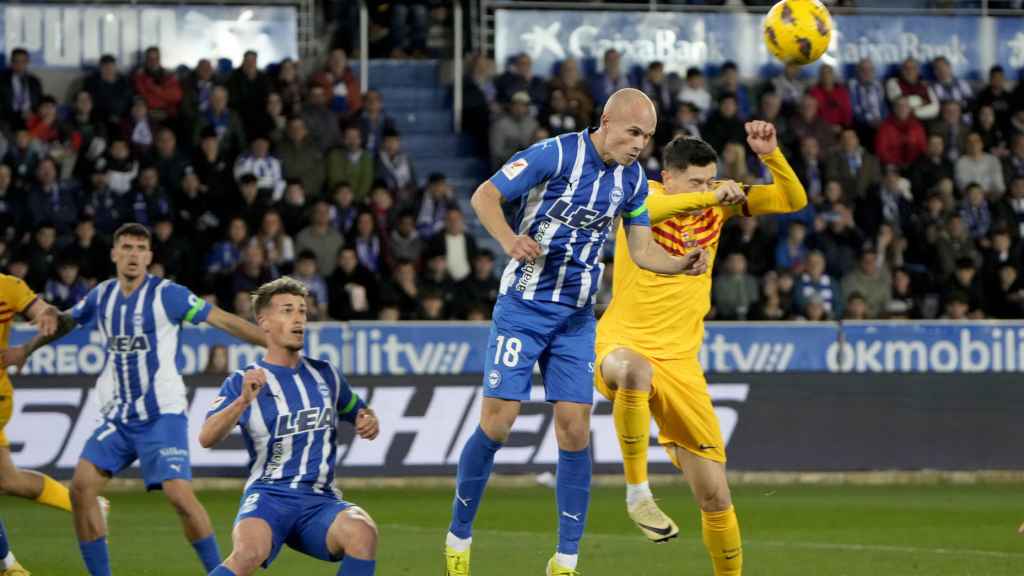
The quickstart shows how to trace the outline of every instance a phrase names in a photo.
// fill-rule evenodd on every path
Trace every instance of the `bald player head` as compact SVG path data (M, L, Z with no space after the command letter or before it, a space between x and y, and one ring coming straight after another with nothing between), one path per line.
M604 162L615 162L622 165L630 165L635 161L653 136L657 125L657 114L654 104L642 91L632 88L618 89L605 103L600 126L593 136L594 145Z

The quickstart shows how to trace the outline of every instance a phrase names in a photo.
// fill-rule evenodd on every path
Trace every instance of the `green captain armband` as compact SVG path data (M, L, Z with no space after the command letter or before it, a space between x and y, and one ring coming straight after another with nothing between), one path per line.
M345 407L340 411L339 416L343 416L349 413L359 404L360 398L357 394L353 392L351 397L349 401Z

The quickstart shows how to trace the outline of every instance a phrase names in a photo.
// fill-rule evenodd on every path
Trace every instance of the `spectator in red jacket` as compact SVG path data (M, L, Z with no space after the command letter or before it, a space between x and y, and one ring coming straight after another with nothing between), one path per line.
M311 81L312 84L322 86L329 97L329 105L332 111L340 114L349 115L355 114L362 106L362 96L358 79L353 73L348 65L347 54L342 48L336 48L330 52L326 65L321 71L314 75Z
M160 49L154 45L146 49L144 65L135 72L133 80L135 90L138 95L144 98L152 117L159 122L176 116L178 107L183 98L183 93L177 78L173 72L163 68L161 62Z
M834 69L828 64L820 66L818 83L809 90L809 94L817 100L819 105L819 115L828 123L836 128L847 127L852 124L853 116L849 91L845 85L836 82Z
M927 146L925 131L921 123L912 113L911 107L906 97L899 97L894 104L894 113L882 123L876 136L875 146L877 155L882 164L892 164L905 168L924 152Z

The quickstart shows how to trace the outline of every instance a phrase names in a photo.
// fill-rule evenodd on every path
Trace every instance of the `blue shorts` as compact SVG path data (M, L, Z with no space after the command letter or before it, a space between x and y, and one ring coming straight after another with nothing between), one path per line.
M188 421L185 414L164 414L151 421L127 424L116 420L105 419L89 438L80 456L111 476L115 475L133 464L137 458L140 462L141 473L147 490L160 489L164 481L176 479L191 480L188 431Z
M330 491L322 494L279 487L261 486L250 486L243 494L239 511L234 524L248 518L258 518L267 522L272 532L272 545L269 555L261 565L267 569L279 553L283 544L310 556L329 562L339 562L344 555L332 556L327 547L327 534L337 515L354 505L338 498Z
M579 308L557 303L526 300L504 295L495 304L484 370L484 396L502 399L524 401L529 400L534 365L539 364L545 388L545 399L549 402L565 401L588 404L593 403L593 391L595 348L595 317L591 306Z

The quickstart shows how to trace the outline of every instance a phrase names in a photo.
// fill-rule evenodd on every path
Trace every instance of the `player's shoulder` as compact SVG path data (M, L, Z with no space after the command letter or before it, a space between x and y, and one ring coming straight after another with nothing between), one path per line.
M319 359L303 355L302 360L310 369L319 373L330 375L336 370L329 362Z
M5 296L15 291L27 290L31 290L25 282L17 276L0 273L0 294L5 295Z
M665 190L664 186L661 182L651 179L647 180L650 194L664 194Z

